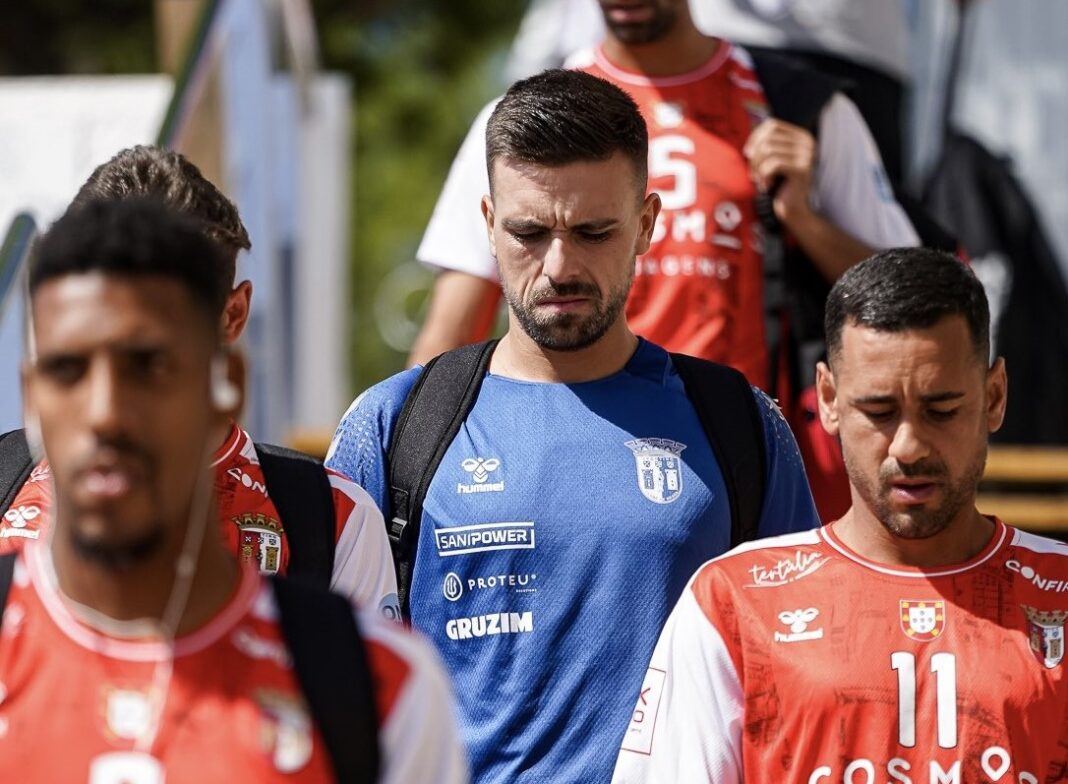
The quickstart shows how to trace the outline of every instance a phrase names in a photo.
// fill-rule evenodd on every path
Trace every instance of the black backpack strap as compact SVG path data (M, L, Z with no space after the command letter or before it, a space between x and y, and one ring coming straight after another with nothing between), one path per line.
M391 520L386 524L397 570L399 603L403 616L410 617L408 600L423 504L427 489L444 455L474 403L497 341L490 341L464 346L436 357L427 363L409 394L396 423L387 457L391 498Z
M24 430L9 431L0 436L0 515L7 511L32 471L34 462L29 450Z
M0 624L1 626L5 607L12 583L14 567L17 555L13 552L0 557Z
M290 556L287 574L325 588L329 588L333 571L336 542L336 522L332 491L324 466L319 460L300 452L272 444L256 443L255 447L264 475L269 496L279 514L290 548Z
M820 117L825 106L835 92L846 92L848 84L841 79L823 73L787 55L756 48L746 48L753 62L755 70L772 116L806 129L818 140Z
M272 580L282 630L291 655L296 676L330 757L339 784L371 784L378 780L380 765L377 713L372 676L366 648L361 638L352 607L344 598L312 586L281 578Z
M817 292L813 295L821 303L827 292L818 273L808 264L795 264L792 272L788 269L787 258L792 255L787 247L783 227L773 212L773 192L758 194L756 201L756 211L763 229L763 286L765 338L768 349L768 392L774 397L780 397L783 391L780 376L784 345L788 350L788 369L795 375L797 346L790 342L791 336L786 333L788 322L798 329L797 321L802 317L790 292L801 283L811 286ZM804 128L818 140L820 118L824 108L836 91L842 91L845 86L843 82L786 56L760 49L747 48L768 104L771 116ZM797 393L798 379L793 377L791 387Z
M757 538L766 487L767 460L763 422L753 390L743 374L732 368L686 355L672 353L671 358L710 444L723 476L731 512L731 547Z

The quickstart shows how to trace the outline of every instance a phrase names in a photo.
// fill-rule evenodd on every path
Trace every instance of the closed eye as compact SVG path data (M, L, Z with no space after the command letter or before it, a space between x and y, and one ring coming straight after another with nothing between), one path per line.
M536 243L544 239L547 234L546 230L542 229L527 229L525 230L508 230L508 233L517 241L524 244L531 244Z
M63 385L69 385L77 382L86 372L88 365L87 358L73 355L57 355L39 360L38 366L43 376L55 383Z
M896 412L892 409L860 409L861 413L868 419L874 423L885 423L891 421Z

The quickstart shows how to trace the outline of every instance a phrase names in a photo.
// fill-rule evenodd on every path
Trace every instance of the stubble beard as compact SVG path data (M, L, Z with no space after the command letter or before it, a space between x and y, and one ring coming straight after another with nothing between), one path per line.
M606 26L617 40L626 45L641 45L655 43L664 37L674 28L677 18L677 10L672 7L662 7L657 5L652 19L647 22L634 24L625 24L613 23L605 16Z
M119 572L128 571L156 555L163 549L166 539L163 524L158 522L151 525L145 532L124 541L104 541L98 538L86 536L75 527L71 533L70 540L74 551L84 561L93 563L111 572Z
M578 351L589 347L601 339L622 315L630 288L630 278L624 286L612 292L607 301L596 286L586 283L573 283L548 286L535 292L525 303L516 292L502 285L504 297L521 328L539 347L549 350L568 352ZM539 316L536 311L537 304L548 299L563 296L581 296L590 298L594 311L586 316L568 313Z
M882 467L877 482L872 482L852 461L848 452L842 451L849 479L866 505L888 532L898 538L914 540L927 539L944 531L966 506L974 505L974 495L985 468L987 453L986 443L956 482L952 480L944 463L940 461L921 461L906 467L898 466L894 469ZM941 503L932 509L918 506L906 511L896 511L889 499L892 480L911 476L931 477L941 482L943 495Z

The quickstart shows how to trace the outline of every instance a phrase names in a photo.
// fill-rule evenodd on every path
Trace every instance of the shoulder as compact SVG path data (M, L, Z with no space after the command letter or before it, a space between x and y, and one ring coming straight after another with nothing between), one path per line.
M444 669L430 645L417 633L384 618L378 613L368 609L356 611L357 624L368 655L369 665L376 684L376 697L381 723L385 724L413 709L444 713L448 711L451 701L449 682Z
M1056 540L1020 530L1011 526L1007 526L1010 538L1010 546L1014 549L1017 559L1026 556L1037 561L1049 563L1063 574L1068 568L1068 544Z
M833 556L817 530L804 530L747 542L703 564L692 578L691 587L696 594L717 593L726 588L733 592L747 588L767 588L785 585L814 573Z
M325 470L330 485L335 494L345 495L356 507L376 508L373 500L365 489L344 474L328 466Z
M337 467L338 452L349 441L363 442L370 438L380 440L388 437L395 419L403 407L422 370L420 366L401 372L369 388L356 398L342 417L326 457L328 466Z

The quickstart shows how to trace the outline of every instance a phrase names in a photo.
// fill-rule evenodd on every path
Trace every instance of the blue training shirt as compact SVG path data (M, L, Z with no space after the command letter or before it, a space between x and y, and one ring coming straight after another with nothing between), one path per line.
M572 384L528 382L487 374L473 409L440 464L425 498L410 597L413 624L432 640L452 677L475 782L608 782L659 631L696 568L729 548L730 515L723 478L697 417L665 350L643 340L623 370L601 380ZM327 463L362 485L391 519L386 456L393 426L420 369L409 369L371 388L354 403L338 427ZM760 532L766 537L819 525L794 437L775 405L755 390L764 424L769 469Z

